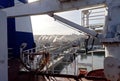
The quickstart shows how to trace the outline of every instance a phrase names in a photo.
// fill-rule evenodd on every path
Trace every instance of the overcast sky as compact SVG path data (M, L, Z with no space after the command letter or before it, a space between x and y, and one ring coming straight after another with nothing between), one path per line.
M69 28L66 26L62 24L57 21L56 21L51 17L50 17L47 15L38 15L36 16L31 16L32 26L33 30L33 34L35 35L39 34L40 35L47 35L51 34L49 35L54 34L75 34L73 33L80 34L78 32L70 28ZM80 24L81 15L80 14L80 10L73 10L75 11L70 11L59 13L56 14L67 19L69 19L69 20L74 22ZM36 1L34 0L29 0L29 2Z
M60 22L56 21L51 17L50 17L47 15L39 15L35 16L31 16L32 26L33 30L33 34L35 35L39 34L40 35L47 35L58 34L60 35L63 34L61 35L65 34L63 35L68 34L79 34L79 32L77 32L77 31L70 28L65 25L61 24ZM106 8L101 8L99 9L100 8L92 10L91 15L88 15L91 17L89 23L89 25L96 25L94 24L99 25L104 24L105 20L105 18L104 20L106 13L107 15L106 10ZM81 11L79 10L72 10L74 11L69 11L65 12L57 13L56 14L73 22L79 24L81 24ZM29 0L29 2L38 1L36 0Z

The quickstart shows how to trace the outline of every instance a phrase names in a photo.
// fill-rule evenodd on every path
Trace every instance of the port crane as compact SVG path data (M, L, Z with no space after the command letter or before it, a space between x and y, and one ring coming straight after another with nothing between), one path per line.
M0 81L8 81L8 63L7 43L7 18L12 17L19 17L32 15L36 15L47 14L56 19L62 22L80 30L93 36L98 38L103 44L105 47L105 54L104 67L104 71L106 78L112 81L119 81L120 79L120 57L119 53L120 45L120 19L119 15L120 11L120 1L118 0L41 0L31 3L24 4L20 6L5 8L1 9L0 12L0 29L1 35L0 46L1 44L0 53ZM102 5L107 7L107 9L108 13L106 17L106 25L105 25L103 34L99 34L94 31L90 30L87 29L79 25L65 19L61 17L54 14L54 13L66 11L71 10L75 10L84 8L97 6L98 5Z

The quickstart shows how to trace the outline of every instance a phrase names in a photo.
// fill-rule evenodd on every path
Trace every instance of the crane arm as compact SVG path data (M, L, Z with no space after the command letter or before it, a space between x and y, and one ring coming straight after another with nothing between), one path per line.
M83 8L88 7L99 5L101 5L105 4L105 1L107 0L42 0L34 2L21 5L7 8L3 9L1 9L7 13L7 17L14 17L23 16L34 15L47 14L53 12L51 13L66 11L70 10L79 9Z
M90 30L82 26L80 26L80 25L70 21L57 15L50 15L50 16L59 21L72 27L76 29L84 32L92 36L99 38L103 37L101 36L103 35L99 34L96 32L92 30Z

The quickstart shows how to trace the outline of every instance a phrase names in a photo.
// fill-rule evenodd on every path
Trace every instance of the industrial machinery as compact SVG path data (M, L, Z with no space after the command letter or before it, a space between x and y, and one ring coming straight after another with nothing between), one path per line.
M104 72L106 77L111 81L119 81L120 79L120 57L119 53L120 45L120 19L119 15L120 11L120 1L118 0L41 0L31 3L27 3L19 6L15 6L1 9L0 12L0 29L1 35L0 46L1 44L0 53L0 81L8 81L8 65L7 59L8 61L7 54L8 56L7 49L7 18L18 17L33 15L36 15L47 14L56 19L64 23L73 27L86 33L97 38L102 42L105 47L105 51L106 57L104 61ZM97 5L101 5L106 7L107 11L106 20L104 29L104 33L100 34L95 32L96 31L88 30L88 29L81 26L65 19L61 17L54 14L54 13L66 11L71 10L80 9L84 8L93 7Z

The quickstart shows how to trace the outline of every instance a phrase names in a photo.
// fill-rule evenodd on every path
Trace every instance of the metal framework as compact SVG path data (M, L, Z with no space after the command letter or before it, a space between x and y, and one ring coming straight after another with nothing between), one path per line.
M101 5L105 5L105 1L107 0L39 0L41 1L32 2L34 3L24 4L20 6L7 8L2 10L5 11L7 15L7 17L14 17L21 16L36 15L45 14L52 13L61 12L71 10L84 8L89 7Z
M119 15L120 11L120 0L42 0L35 2L27 4L26 4L19 6L8 8L0 10L0 15L1 19L0 20L1 32L3 32L4 36L2 34L1 37L2 37L0 41L2 48L0 48L0 72L1 70L0 77L0 81L8 81L7 68L7 57L8 53L7 52L7 33L5 33L7 30L7 17L18 17L30 15L47 14L59 12L76 9L80 9L88 7L92 7L98 5L104 5L108 7L108 15L106 18L106 25L104 29L104 33L99 37L101 41L105 46L105 50L106 56L104 65L104 69L106 77L112 81L116 81L120 80L120 75L119 77L120 71L120 54L119 56L120 48L120 19ZM75 24L71 22L73 24L70 24L68 20L66 23L66 20L58 16L54 15L53 17L59 20L80 30L84 31L84 32L96 37L96 36L100 36L95 32L91 31L81 27L81 26Z

